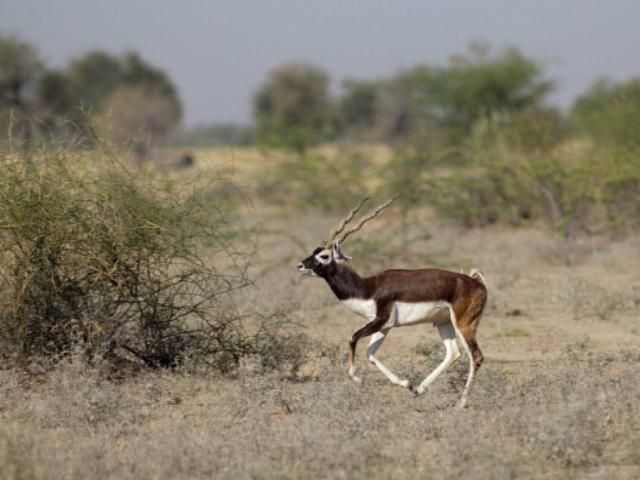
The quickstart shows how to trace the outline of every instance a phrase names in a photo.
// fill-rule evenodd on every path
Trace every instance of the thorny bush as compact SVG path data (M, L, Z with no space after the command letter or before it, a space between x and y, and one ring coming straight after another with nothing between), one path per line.
M82 153L47 149L37 152L0 155L0 357L9 364L37 357L60 358L70 351L82 353L88 359L99 356L113 362L128 360L154 367L175 367L185 358L196 358L223 370L231 369L245 355L254 354L257 347L242 327L241 318L234 307L232 293L248 283L246 272L251 262L252 244L249 237L232 225L229 215L211 198L212 184L221 179L169 182L148 172L131 172L109 152L97 149Z

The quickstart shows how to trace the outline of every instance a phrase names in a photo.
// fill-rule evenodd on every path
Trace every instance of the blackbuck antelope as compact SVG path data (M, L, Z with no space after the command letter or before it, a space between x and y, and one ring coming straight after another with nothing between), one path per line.
M301 273L323 278L343 305L353 312L365 318L367 323L353 333L350 341L349 376L359 384L361 380L355 374L354 358L358 341L362 338L372 335L367 351L367 358L392 382L406 388L415 396L424 393L432 382L461 356L457 341L457 337L469 359L469 373L459 406L465 406L475 371L482 365L483 357L476 340L476 332L487 298L487 292L483 276L478 270L471 270L470 275L437 269L390 269L369 277L362 277L346 264L351 259L342 252L341 246L348 236L360 230L364 224L376 217L394 201L394 197L365 216L356 224L345 229L369 198L363 199L340 223L330 234L329 238L308 257L298 264L298 269ZM375 356L389 331L395 327L415 325L429 322L435 325L447 351L443 360L416 389L406 380L398 377L384 366Z

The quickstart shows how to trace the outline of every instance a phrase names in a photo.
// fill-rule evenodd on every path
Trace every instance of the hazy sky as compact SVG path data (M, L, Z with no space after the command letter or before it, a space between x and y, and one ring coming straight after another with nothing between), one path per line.
M179 89L184 106L187 125L219 121L248 122L251 117L251 97L269 70L286 61L308 61L326 68L337 86L343 78L371 78L387 76L402 68L421 63L445 63L450 54L464 51L471 41L484 39L496 47L515 45L525 53L545 63L552 78L557 81L557 90L551 100L565 107L597 78L604 75L621 80L640 74L640 0L622 0L387 0L270 0L201 1L189 0L0 0L0 32L15 34L37 46L43 58L52 66L63 66L70 59L96 47L116 53L135 48L148 61L167 70Z

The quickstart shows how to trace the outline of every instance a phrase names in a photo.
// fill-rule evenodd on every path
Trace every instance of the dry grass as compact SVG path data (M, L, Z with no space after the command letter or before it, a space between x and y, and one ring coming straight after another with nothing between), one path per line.
M295 154L285 150L249 147L233 147L221 147L197 148L192 153L195 159L195 163L200 171L216 172L226 177L232 176L241 185L255 187L272 169L297 159ZM353 154L358 154L364 158L371 169L375 168L379 169L387 163L393 154L391 147L381 144L346 146L338 146L334 144L326 144L311 149L310 154L322 156L329 158L341 158ZM168 149L161 154L171 158L183 153L184 149Z
M336 219L332 216L262 209L257 204L244 223L260 223L265 231L251 275L256 283L238 297L239 309L248 314L281 312L306 335L311 356L296 373L269 373L247 361L235 378L216 376L208 372L149 372L118 382L105 380L99 365L89 366L74 358L48 373L34 365L24 370L0 370L0 479L65 478L239 478L452 478L471 475L477 478L640 478L640 418L636 409L640 392L640 351L638 307L640 300L640 237L615 240L594 237L589 245L575 244L540 230L497 227L468 231L436 222L427 211L413 211L406 238L413 240L403 247L393 214L377 221L361 237L378 243L351 243L355 267L365 275L381 268L437 264L455 270L479 266L488 278L490 299L477 337L487 360L477 376L466 411L454 409L467 374L464 360L438 379L428 393L414 400L405 390L392 385L364 359L361 346L357 363L365 382L357 386L345 374L346 341L361 320L341 309L322 281L299 279L294 264L321 240ZM392 331L379 356L390 369L415 381L423 379L442 355L432 328L425 326Z
M624 478L628 472L640 472L640 425L635 401L640 395L640 376L637 363L616 359L593 358L540 364L490 364L478 379L470 407L464 411L454 409L463 372L459 369L439 383L432 393L417 400L375 375L358 388L340 370L324 369L313 379L296 383L274 375L242 375L235 380L177 375L145 375L120 385L97 380L96 373L72 362L35 385L15 372L4 372L0 458L3 478L450 478L473 472L475 478L540 477L565 478L591 474Z

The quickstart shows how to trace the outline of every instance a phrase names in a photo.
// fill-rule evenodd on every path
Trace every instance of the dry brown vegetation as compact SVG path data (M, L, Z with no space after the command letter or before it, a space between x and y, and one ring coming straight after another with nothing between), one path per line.
M260 359L246 358L234 377L194 369L149 372L118 379L105 377L98 359L91 366L73 355L52 370L35 361L27 367L0 371L0 478L451 478L471 474L476 478L637 478L640 473L640 373L639 367L640 239L636 236L622 238L592 237L569 241L544 229L499 227L468 230L439 221L426 209L412 211L403 236L395 218L388 213L345 247L362 273L394 266L433 265L452 269L482 267L489 284L490 300L477 337L486 357L464 412L454 408L467 373L464 360L435 383L431 391L416 399L392 384L364 360L361 349L357 364L365 377L362 385L356 385L345 375L346 340L361 320L341 308L321 280L299 278L294 266L324 236L335 220L333 215L261 207L257 201L243 217L247 225L261 225L259 254L250 272L256 283L239 294L239 309L250 314L279 312L301 328L300 343L308 352L288 351L292 368L274 372ZM394 331L379 353L390 368L414 380L422 379L438 361L442 349L432 328L421 326ZM240 178L250 188L252 173ZM272 345L273 352L282 354L282 346Z

